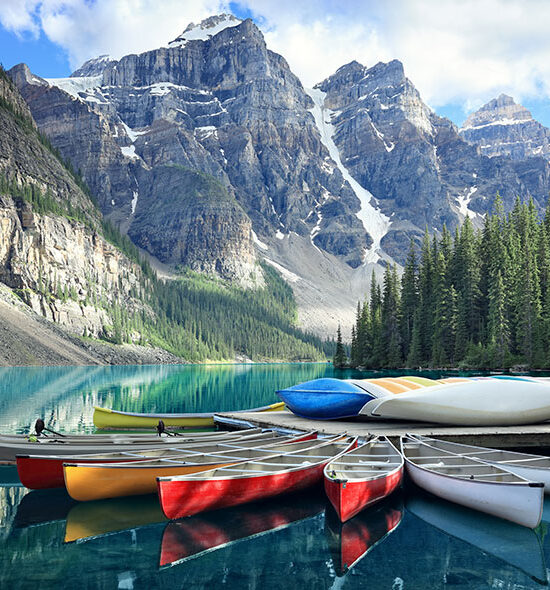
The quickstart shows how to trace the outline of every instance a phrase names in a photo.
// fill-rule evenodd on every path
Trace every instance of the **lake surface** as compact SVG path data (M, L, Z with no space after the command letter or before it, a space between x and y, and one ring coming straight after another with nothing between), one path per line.
M155 495L76 504L62 490L29 491L19 485L14 467L0 467L0 588L44 590L66 588L101 589L206 589L211 587L269 589L352 589L423 590L445 588L522 590L547 586L547 560L550 564L550 503L545 508L543 522L536 532L438 500L416 490L406 489L341 526L321 492L313 491L268 502L219 511L172 522L165 521ZM283 365L9 368L0 370L0 432L27 431L37 417L44 417L51 428L68 431L92 431L92 413L94 404L126 410L145 411L215 411L250 407L278 401L274 390L302 381L325 376L367 376L363 373L336 372L327 364Z

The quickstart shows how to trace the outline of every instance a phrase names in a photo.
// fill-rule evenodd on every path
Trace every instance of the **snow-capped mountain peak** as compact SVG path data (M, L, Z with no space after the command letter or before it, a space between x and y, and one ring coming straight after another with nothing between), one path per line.
M550 130L545 127L533 118L529 110L520 104L516 103L513 98L502 93L498 98L491 100L477 111L469 115L459 132L466 141L479 147L481 153L489 157L498 156L507 156L517 160L522 160L529 157L540 156L550 159Z
M238 26L243 21L230 14L219 14L221 15L212 16L202 21L198 24L190 23L181 35L168 44L169 47L181 47L185 46L187 42L197 40L205 41L216 35L226 28Z

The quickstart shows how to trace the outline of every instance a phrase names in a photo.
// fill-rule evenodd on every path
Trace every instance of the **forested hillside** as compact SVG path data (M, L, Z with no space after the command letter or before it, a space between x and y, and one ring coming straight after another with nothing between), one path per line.
M403 275L399 281L395 268L387 267L382 285L373 282L368 299L358 305L356 322L353 326L350 365L373 368L428 367L507 368L517 364L535 368L550 368L550 211L541 220L532 201L523 204L518 200L509 215L504 214L501 200L497 194L492 214L487 216L483 230L475 232L469 218L453 236L444 228L439 238L425 234L420 252L411 244Z

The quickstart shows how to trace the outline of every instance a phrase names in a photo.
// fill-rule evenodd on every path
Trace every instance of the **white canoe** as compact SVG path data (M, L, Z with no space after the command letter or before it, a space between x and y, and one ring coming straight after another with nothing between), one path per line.
M546 494L550 494L550 457L532 454L515 452L506 450L501 450L449 442L413 434L411 436L422 441L435 448L461 455L474 458L490 464L495 465L531 481L541 482L544 483L544 489Z
M16 455L49 455L53 454L76 455L142 450L166 446L179 446L191 443L201 443L229 441L250 437L258 437L262 438L275 436L273 432L262 432L260 428L241 431L212 434L208 437L191 435L172 437L160 437L156 435L123 435L108 438L89 435L81 438L69 437L38 437L35 442L30 442L26 436L16 437L0 436L0 461L15 461Z
M363 416L391 419L409 420L458 425L515 425L535 423L550 420L550 385L541 382L522 380L481 379L464 382L445 384L370 401L358 412Z
M540 482L532 482L494 465L490 465L479 460L436 449L415 438L404 436L401 440L401 451L404 457L407 473L415 484L427 491L446 500L505 519L530 528L535 528L540 522L543 510L544 484Z

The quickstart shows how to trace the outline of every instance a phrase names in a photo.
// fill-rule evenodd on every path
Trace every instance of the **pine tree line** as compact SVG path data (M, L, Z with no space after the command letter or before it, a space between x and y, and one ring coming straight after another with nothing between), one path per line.
M439 237L432 237L426 232L419 250L412 242L401 279L395 267L386 266L382 285L375 280L374 272L368 299L358 305L355 325L353 325L349 365L370 368L431 367L506 368L517 365L533 368L550 368L550 208L541 220L532 201L523 204L518 198L512 211L505 215L500 195L496 196L492 214L487 215L483 229L475 232L469 217L452 236L445 227Z

